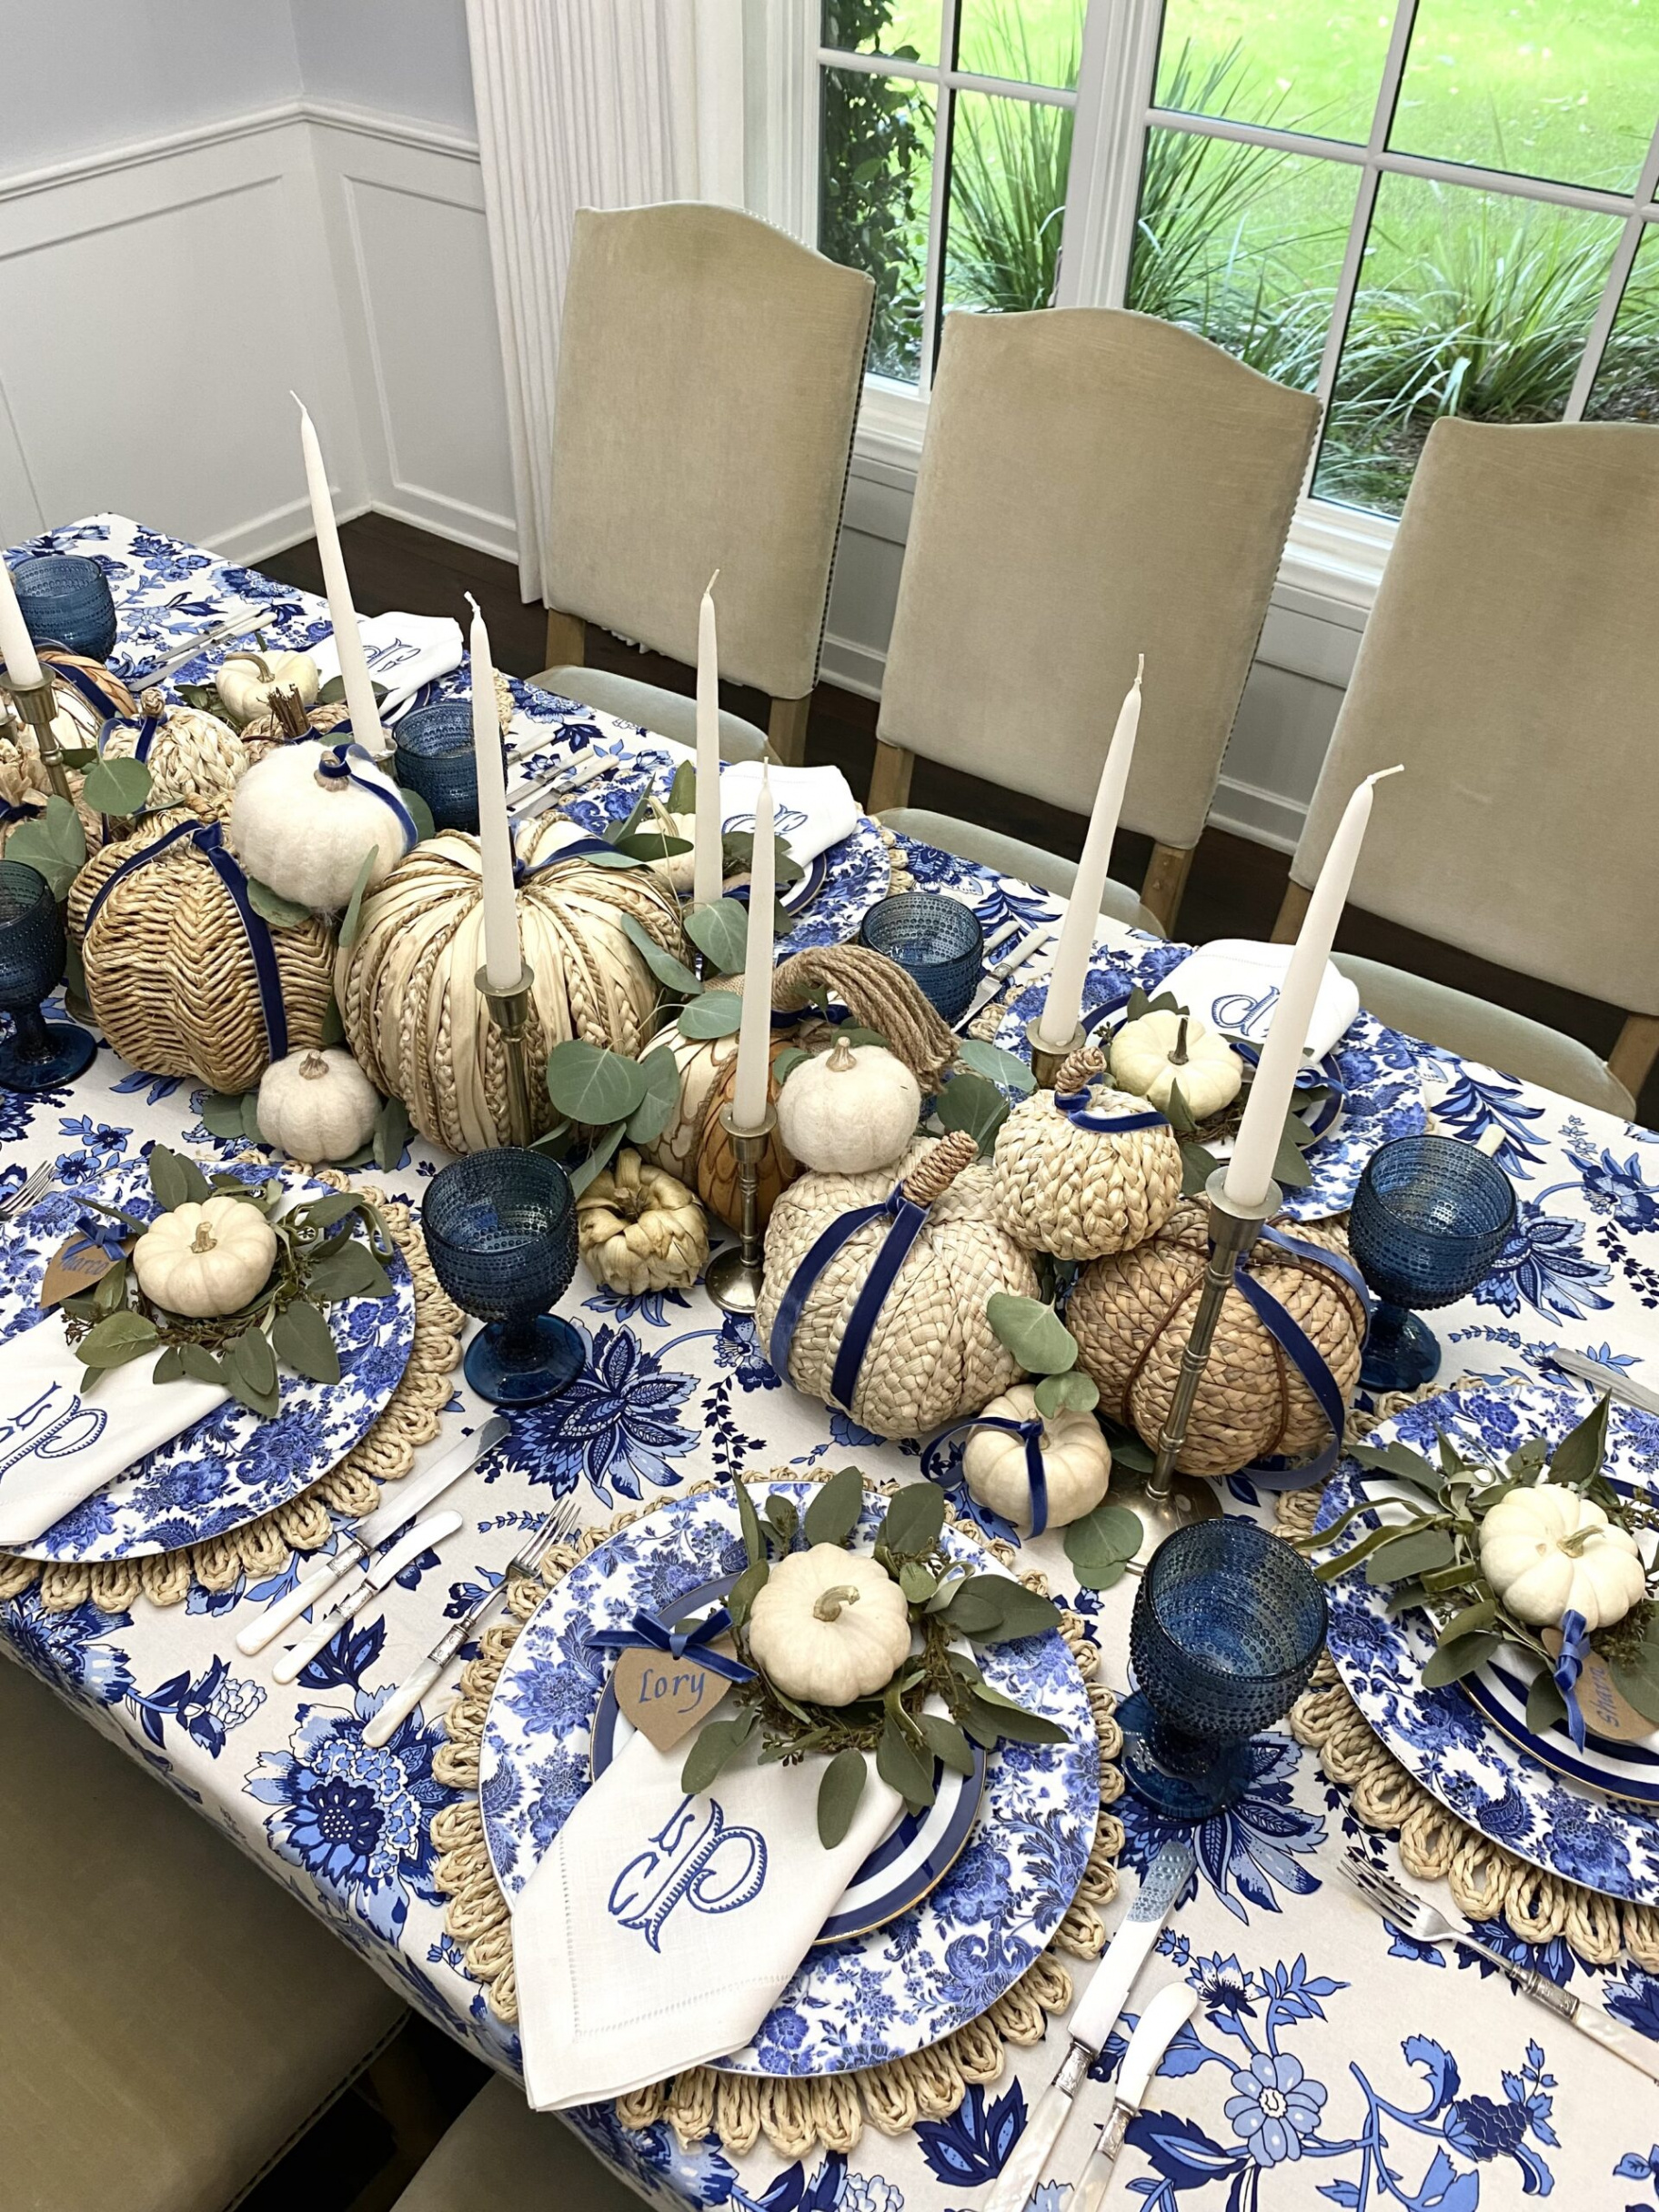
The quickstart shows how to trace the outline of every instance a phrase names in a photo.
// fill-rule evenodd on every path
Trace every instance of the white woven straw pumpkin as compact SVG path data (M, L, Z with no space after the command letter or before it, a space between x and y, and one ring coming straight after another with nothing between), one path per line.
M997 1219L1025 1248L1067 1261L1088 1261L1130 1249L1151 1234L1171 1216L1181 1194L1182 1163L1179 1142L1169 1123L1100 1131L1080 1125L1059 1101L1089 1091L1085 1111L1092 1117L1134 1122L1146 1120L1147 1101L1099 1084L1106 1063L1091 1047L1071 1056L1059 1070L1054 1091L1041 1090L1014 1108L997 1135L993 1168Z
M420 1134L459 1153L494 1148L509 1141L503 1046L475 981L484 961L478 840L464 832L445 831L417 846L362 902L360 930L337 961L336 991L352 1054L382 1093L403 1100ZM551 1129L556 1117L538 1074L552 1046L574 1038L637 1056L650 1031L659 988L622 925L629 915L675 958L686 958L678 902L648 868L611 869L579 854L560 860L561 848L585 837L575 823L542 818L520 828L516 851L525 871L517 900L523 958L535 975L526 1038L538 1131Z
M990 1171L978 1162L972 1141L959 1132L941 1140L920 1137L893 1169L855 1176L806 1174L783 1191L773 1209L765 1244L765 1279L756 1321L762 1346L771 1350L780 1302L810 1247L839 1216L885 1201L900 1181L917 1202L930 1202L928 1216L876 1318L847 1412L857 1423L886 1438L920 1435L977 1411L1017 1380L1022 1372L985 1318L987 1301L998 1292L1035 1298L1040 1287L1031 1259L992 1218ZM826 1266L808 1292L788 1359L789 1379L809 1395L829 1400L837 1354L856 1299L886 1241L886 1224L879 1220L857 1230Z
M141 695L137 717L116 721L106 727L99 748L106 758L136 758L150 725L145 758L152 777L149 806L185 805L206 819L220 819L227 812L236 786L250 763L241 739L227 724L209 713L167 702L160 691L151 689Z

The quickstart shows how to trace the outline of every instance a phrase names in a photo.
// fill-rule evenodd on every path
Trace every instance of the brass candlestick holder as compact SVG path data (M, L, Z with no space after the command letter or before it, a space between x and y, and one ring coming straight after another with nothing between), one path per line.
M528 1031L534 974L526 963L515 985L500 990L490 985L485 967L477 970L476 986L485 1000L492 1023L502 1039L505 1061L509 1145L528 1147L535 1135L535 1118L528 1058Z
M45 769L53 792L67 800L73 799L66 769L54 727L55 716L55 688L49 672L39 686L24 687L7 675L0 676L0 687L8 695L21 719L35 730L37 752Z
M737 1123L730 1105L721 1111L720 1124L730 1141L738 1170L740 1212L739 1242L716 1254L705 1272L705 1287L712 1301L725 1312L752 1316L758 1307L763 1280L762 1239L759 1217L758 1178L768 1141L778 1125L775 1107L769 1103L761 1124L754 1130L744 1131Z
M1067 1043L1056 1051L1041 1041L1041 1029L1042 1016L1039 1014L1027 1022L1025 1033L1031 1051L1031 1063L1037 1089L1052 1089L1061 1066L1071 1054L1084 1048L1088 1042L1087 1033L1080 1024Z
M1161 1431L1152 1470L1145 1475L1113 1470L1111 1499L1138 1513L1143 1528L1143 1542L1129 1570L1138 1574L1165 1538L1194 1522L1219 1516L1222 1509L1212 1484L1205 1479L1176 1474L1174 1465L1182 1447L1200 1382L1207 1367L1216 1327L1241 1261L1252 1249L1264 1223L1280 1210L1283 1193L1271 1181L1259 1207L1243 1211L1226 1195L1226 1169L1218 1169L1206 1184L1211 1252L1190 1334L1182 1352L1175 1389Z

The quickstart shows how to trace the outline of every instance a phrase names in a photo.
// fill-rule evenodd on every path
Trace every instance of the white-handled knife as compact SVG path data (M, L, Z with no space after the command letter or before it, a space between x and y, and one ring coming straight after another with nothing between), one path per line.
M1123 2008L1136 1977L1177 1898L1181 1895L1195 1868L1194 1854L1188 1844L1174 1839L1163 1846L1151 1864L1125 1920L1116 1931L1071 2021L1070 2046L1050 2086L1037 2104L1012 2157L1000 2175L987 2202L986 2212L1022 2212L1071 2109L1075 2096Z
M246 1656L255 1655L337 1585L347 1574L463 1476L507 1434L509 1423L498 1414L437 1460L431 1468L388 1489L385 1503L357 1522L334 1556L237 1634L236 1648Z
M281 1684L291 1683L337 1633L413 1561L462 1527L465 1516L452 1509L433 1515L419 1523L367 1567L353 1568L337 1586L333 1606L317 1608L320 1616L294 1644L284 1650L272 1667L273 1680Z
M1149 2001L1131 2036L1114 2090L1116 2101L1085 2170L1076 2197L1077 2212L1097 2212L1111 2179L1111 2168L1124 2140L1129 2123L1141 2110L1151 2083L1171 2041L1191 2018L1199 2002L1199 1991L1185 1982L1168 1984Z
M955 1032L962 1034L979 1013L1001 993L1018 970L1042 950L1059 925L1046 922L1034 928L1000 959L988 964L983 976L964 1012L950 1025Z
M1659 1413L1659 1393L1603 1364L1569 1351L1552 1349L1542 1354L1548 1365L1611 1394L1614 1399L1651 1413Z

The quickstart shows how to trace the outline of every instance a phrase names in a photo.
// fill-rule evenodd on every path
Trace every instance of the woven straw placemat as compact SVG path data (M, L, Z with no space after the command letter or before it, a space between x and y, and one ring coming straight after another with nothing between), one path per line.
M327 1542L337 1514L354 1519L376 1507L381 1483L407 1474L417 1447L434 1438L459 1356L464 1317L442 1291L429 1262L421 1233L408 1203L364 1186L364 1193L377 1204L411 1272L415 1299L414 1332L407 1362L388 1403L356 1446L323 1476L282 1506L227 1535L174 1551L97 1564L47 1563L0 1553L0 1601L17 1596L39 1580L43 1604L50 1611L69 1611L89 1602L105 1614L127 1612L141 1594L164 1606L182 1604L194 1585L213 1593L230 1589L240 1576L260 1579L280 1573L291 1552L314 1553ZM348 1178L337 1170L313 1169L316 1180L337 1190L350 1187Z
M1115 1895L1123 1829L1110 1807L1123 1788L1116 1760L1121 1744L1111 1693L1094 1680L1099 1656L1077 1614L1062 1613L1061 1629L1084 1679L1101 1749L1100 1806L1095 1838L1079 1890L1048 1949L986 2013L925 2050L866 2070L811 2078L757 2077L697 2068L616 2101L621 2125L635 2129L666 2118L688 2145L714 2132L726 2148L741 2155L763 2135L784 2159L802 2159L815 2146L846 2154L857 2144L866 2120L885 2135L900 2135L922 2119L943 2118L958 2109L970 2084L993 2081L1003 2072L1005 2044L1030 2046L1042 2040L1049 2015L1064 2012L1072 2002L1072 1980L1059 1954L1094 1960L1104 1946L1106 1929L1101 1909ZM435 1756L434 1775L468 1795L433 1818L437 1885L449 1896L445 1925L461 1947L468 1973L484 1986L491 2010L508 2023L518 2018L510 1915L490 1865L478 1799L479 1750L486 1714L505 1659L544 1594L596 1546L650 1509L642 1506L551 1550L539 1580L515 1577L507 1593L508 1615L486 1631L443 1722L448 1739ZM1015 1550L948 1513L954 1529L1012 1570L1019 1564ZM768 1479L793 1483L827 1478L781 1467ZM1021 1580L1047 1595L1045 1577L1028 1572ZM867 1486L888 1494L897 1486L889 1482Z

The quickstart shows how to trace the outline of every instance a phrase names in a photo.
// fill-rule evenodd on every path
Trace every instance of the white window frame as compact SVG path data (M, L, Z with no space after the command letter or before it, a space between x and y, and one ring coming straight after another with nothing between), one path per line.
M750 174L750 202L779 226L816 245L819 184L819 68L825 65L1068 106L1076 111L1056 305L1121 305L1127 288L1146 130L1157 126L1332 159L1362 172L1316 394L1328 407L1378 186L1385 174L1408 175L1624 219L1563 421L1580 420L1635 256L1648 224L1659 222L1659 128L1629 195L1543 180L1390 150L1385 144L1407 55L1417 0L1398 0L1368 140L1360 144L1158 108L1151 99L1164 0L1089 0L1076 92L1029 87L934 65L902 63L820 46L819 0L749 0L750 140L759 139L765 157ZM1313 497L1304 485L1282 564L1275 606L1359 629L1368 612L1398 525L1393 518ZM874 375L866 380L856 451L878 479L898 486L915 472L927 421L926 396ZM924 365L932 358L945 164L934 174L922 348ZM940 0L941 55L951 51L960 0Z

